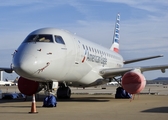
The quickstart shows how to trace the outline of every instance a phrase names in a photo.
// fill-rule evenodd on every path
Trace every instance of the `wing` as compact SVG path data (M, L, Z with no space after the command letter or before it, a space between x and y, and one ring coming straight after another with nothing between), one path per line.
M148 66L138 67L132 68L134 67L130 68L132 67L128 68L111 68L101 69L99 72L100 75L104 78L110 78L114 77L121 76L127 72L137 69L141 71L142 72L154 70L160 70L164 73L166 68L167 69L168 69L168 65L157 65L155 66Z
M4 71L8 73L12 73L13 71L13 69L11 68L0 68L0 71Z
M153 56L141 58L129 60L126 60L122 63L126 64L133 63L133 62L137 62L145 60L154 59L154 58L163 57L163 55L156 55L158 56Z

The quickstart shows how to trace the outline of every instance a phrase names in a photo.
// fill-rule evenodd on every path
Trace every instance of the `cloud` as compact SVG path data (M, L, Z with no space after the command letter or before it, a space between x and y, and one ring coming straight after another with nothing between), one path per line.
M31 20L27 21L20 21L18 24L18 28L15 28L17 32L10 32L10 36L8 36L9 33L5 35L4 39L9 39L7 40L15 39L16 41L11 41L12 44L17 41L18 39L23 40L26 35L32 30L47 26L62 27L63 29L67 29L85 38L86 38L106 47L110 47L112 39L115 19L111 19L111 21L107 20L101 19L101 14L99 19L90 19L91 14L89 13L93 10L91 8L93 3L88 5L84 2L77 1L75 0L71 0L67 2L59 0L55 1L51 1L52 4L43 0L27 1L16 0L15 2L11 1L9 2L5 2L0 5L11 5L15 6L20 5L26 5L31 6L35 9L25 8L29 10L34 11L34 10L38 13L36 9L48 8L53 7L57 5L61 5L60 7L66 7L62 5L70 5L83 15L85 16L84 18L78 17L73 21L77 22L69 23L65 23L63 22L58 24L56 21L48 22L44 20L43 22L38 15L40 22L34 21L38 18L32 18L33 22ZM127 20L122 18L122 14L128 16L127 12L121 14L121 30L120 32L121 36L120 43L123 50L138 49L136 50L143 49L150 49L159 47L163 48L168 45L167 39L168 35L167 36L168 27L167 22L168 16L167 14L161 15L162 13L159 11L157 12L161 14L159 16L149 13L145 13L148 14L140 19L136 18L133 16ZM158 1L144 0L140 1L132 0L95 0L89 0L92 1L106 2L115 3L126 4L135 8L138 8L142 6L152 9L150 7L155 8L160 8L155 4L166 6L168 2L164 1ZM95 6L96 12L101 11L101 8ZM15 34L22 33L19 37ZM32 5L38 3L38 6L34 6ZM22 32L23 27L25 32L23 34ZM57 11L58 9L56 8L53 10ZM66 17L63 19L71 19ZM6 42L5 46L9 45ZM3 30L8 28L4 27ZM24 13L26 10L22 12ZM113 18L116 16L115 14ZM129 47L130 45L131 43L131 47ZM149 11L151 10L146 10Z
M125 4L132 7L148 11L153 12L160 11L160 9L164 10L164 8L159 6L168 6L168 1L162 0L157 1L149 0L143 0L139 1L135 0L94 0L97 1L105 2L116 3L120 3Z
M16 6L25 5L32 4L32 2L31 0L27 1L19 0L12 1L14 0L9 0L7 1L3 0L3 2L1 2L0 6ZM35 3L39 1L37 0L32 1L34 2Z
M154 18L156 19L147 18L140 20L133 19L133 20L122 21L122 17L121 15L120 38L120 45L122 50L129 51L134 50L134 52L139 51L142 49L145 49L150 52L153 50L160 52L161 51L168 51L168 47L167 49L168 44L167 40L168 36L167 33L168 29L167 20L168 19L166 16L164 19ZM116 21L103 21L105 22L99 21L86 21L80 20L77 25L72 26L68 29L76 33L77 31L77 35L81 36L88 39L98 43L99 44L109 48L111 44L114 28L114 22Z

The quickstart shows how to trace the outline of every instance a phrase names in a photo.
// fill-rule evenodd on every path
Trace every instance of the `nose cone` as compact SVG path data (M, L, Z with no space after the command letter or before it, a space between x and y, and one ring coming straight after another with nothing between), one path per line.
M31 75L37 70L36 65L37 62L35 57L33 55L26 53L22 55L16 55L13 59L13 68L15 72L21 76L28 77Z

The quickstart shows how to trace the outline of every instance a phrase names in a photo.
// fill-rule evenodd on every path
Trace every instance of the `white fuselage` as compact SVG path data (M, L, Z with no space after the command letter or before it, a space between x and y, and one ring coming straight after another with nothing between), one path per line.
M123 67L123 58L119 54L108 49L86 40L70 33L66 31L57 29L49 28L40 29L33 32L28 35L45 35L47 34L52 35L53 41L51 42L39 42L35 41L28 42L25 40L15 52L13 58L13 68L15 72L21 76L31 80L43 82L52 81L65 82L70 85L75 86L89 86L101 84L108 82L99 75L99 71L103 68L116 68ZM61 36L65 43L66 44L60 44L55 41L55 36Z

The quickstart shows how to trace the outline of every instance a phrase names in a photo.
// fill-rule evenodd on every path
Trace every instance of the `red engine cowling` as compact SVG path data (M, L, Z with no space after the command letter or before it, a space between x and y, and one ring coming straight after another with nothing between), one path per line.
M20 77L18 81L18 88L20 92L28 96L30 96L40 91L42 88L38 88L40 87L40 83L35 81L30 80L22 77Z
M145 78L140 72L133 71L125 73L123 77L122 78L122 86L128 93L133 94L140 93L140 91L141 91L145 88L146 82Z

